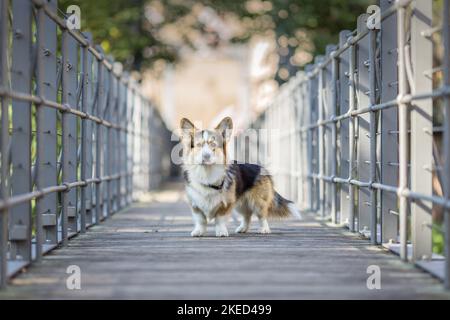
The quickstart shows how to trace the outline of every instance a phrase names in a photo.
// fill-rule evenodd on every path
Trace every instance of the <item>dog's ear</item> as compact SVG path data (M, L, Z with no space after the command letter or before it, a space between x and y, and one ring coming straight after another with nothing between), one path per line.
M193 140L194 132L196 128L194 124L189 120L186 118L182 118L180 122L181 134L181 138L187 142L188 141L190 141L192 148L193 142Z
M189 120L186 118L182 118L180 122L180 126L182 130L191 131L193 131L195 128L194 124Z
M219 124L215 129L217 131L221 134L225 141L228 141L231 137L233 129L233 122L231 118L229 117L225 117Z

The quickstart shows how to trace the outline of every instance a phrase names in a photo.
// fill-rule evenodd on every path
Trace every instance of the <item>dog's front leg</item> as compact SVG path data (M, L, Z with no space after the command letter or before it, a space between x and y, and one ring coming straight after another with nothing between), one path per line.
M192 238L193 237L201 237L205 235L207 231L207 220L205 216L202 211L196 208L192 208L192 214L194 222L194 229L191 233Z
M229 214L225 214L223 215L216 215L215 220L215 225L216 237L228 237L228 232L226 224L228 220L229 216Z

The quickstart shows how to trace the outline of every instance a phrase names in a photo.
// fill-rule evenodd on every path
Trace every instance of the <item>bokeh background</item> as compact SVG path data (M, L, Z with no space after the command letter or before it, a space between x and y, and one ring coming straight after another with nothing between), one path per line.
M91 32L96 42L101 44L105 52L114 56L144 86L144 91L156 104L169 126L175 128L181 117L188 117L202 126L212 126L226 115L232 116L237 127L243 127L263 109L277 92L277 88L312 60L315 54L323 53L326 44L338 42L338 31L345 29L354 30L358 15L365 12L368 6L378 1L370 0L216 0L63 0L60 7L65 8L72 3L81 7L82 30Z

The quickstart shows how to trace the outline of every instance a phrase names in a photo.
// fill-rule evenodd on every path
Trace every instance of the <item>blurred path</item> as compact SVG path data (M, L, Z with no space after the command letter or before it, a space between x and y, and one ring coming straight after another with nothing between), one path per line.
M183 200L180 184L169 184L165 190L147 195L142 202L116 215L69 242L68 247L56 250L44 258L42 263L33 265L24 273L15 278L7 289L0 292L0 298L89 299L301 299L330 298L334 299L425 298L448 298L440 282L409 264L402 263L397 257L381 249L370 247L369 242L338 228L325 226L310 217L302 221L291 220L271 223L273 234L267 235L256 234L257 222L252 223L251 233L244 235L233 234L238 222L231 220L229 226L230 238L213 238L213 226L209 227L211 237L199 238L190 238L192 225L189 208ZM66 285L66 268L70 265L77 265L82 269L81 290L67 290ZM381 290L368 290L366 286L368 265L378 265L381 269Z

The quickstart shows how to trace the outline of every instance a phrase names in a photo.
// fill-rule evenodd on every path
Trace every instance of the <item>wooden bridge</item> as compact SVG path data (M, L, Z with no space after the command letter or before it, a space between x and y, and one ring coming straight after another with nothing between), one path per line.
M233 141L232 154L238 161L257 162L270 167L278 192L296 202L306 219L274 222L272 235L233 234L228 238L190 238L191 216L177 181L176 139L155 107L140 91L139 85L93 42L90 35L70 28L57 12L58 0L0 0L0 161L0 299L30 298L125 298L235 299L246 298L288 299L303 298L405 298L448 299L450 284L450 82L450 1L408 0L381 0L374 13L359 16L356 30L342 30L338 44L328 46L326 52L285 84L269 107ZM440 15L433 14L433 6L440 6Z
M365 240L338 227L331 227L309 215L303 221L289 220L273 224L273 234L261 235L257 233L257 221L249 234L233 234L228 238L214 238L212 227L209 231L210 236L203 238L190 238L192 226L190 210L186 204L180 184L166 184L164 189L144 196L143 201L119 212L99 226L69 242L68 246L54 251L45 257L42 262L31 267L24 273L13 279L10 286L0 293L0 299L224 299L423 299L449 299L450 295L438 281L425 272L403 262L385 249L373 247ZM66 284L69 274L65 272L70 265L78 265L81 271L81 290L68 290ZM369 276L366 269L371 265L379 265L381 273L381 289L368 290L366 282ZM231 221L229 227L236 227L238 223Z

